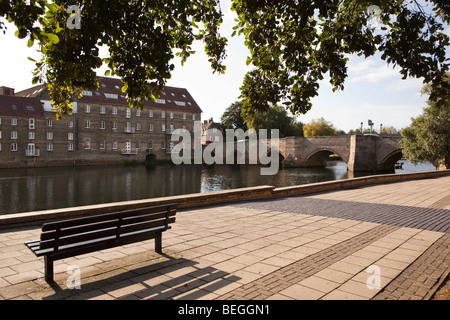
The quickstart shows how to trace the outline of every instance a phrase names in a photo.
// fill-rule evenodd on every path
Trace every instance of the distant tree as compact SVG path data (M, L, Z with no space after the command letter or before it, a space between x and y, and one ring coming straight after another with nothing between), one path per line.
M247 129L247 124L246 124L242 115L242 106L243 108L242 102L238 101L232 104L226 109L221 118L221 123L225 129L243 129L245 132Z
M303 124L295 119L294 117L290 116L284 107L277 105L275 105L264 111L259 112L254 114L248 114L246 118L246 123L248 123L248 127L254 129L258 132L259 129L279 129L279 137L281 138L289 136L303 136Z
M446 169L450 169L450 98L448 97L439 104L429 99L428 102L428 107L424 108L423 113L417 117L412 119L411 125L401 130L402 139L400 143L402 148L403 156L409 161L415 164L422 162L431 162L437 168L442 164ZM428 94L433 90L430 86L425 86L422 92ZM448 75L445 81L450 82L450 78Z
M312 120L307 124L303 125L304 137L323 136L334 136L337 134L337 130L334 126L334 125L329 122L322 117L316 120Z
M399 134L400 132L399 130L392 126L383 126L381 130L381 134Z

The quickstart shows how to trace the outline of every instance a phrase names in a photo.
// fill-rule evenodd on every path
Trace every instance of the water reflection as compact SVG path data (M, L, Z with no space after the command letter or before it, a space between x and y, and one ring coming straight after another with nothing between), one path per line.
M218 165L209 167L203 166L159 166L148 170L143 166L114 166L17 169L0 170L0 214L34 211L111 202L142 199L185 194L215 191L263 185L271 185L277 187L297 185L325 181L352 178L352 174L347 171L345 163L340 161L330 162L326 168L293 168L280 170L278 174L273 176L261 176L259 166L234 166ZM408 172L434 170L433 165L424 165L414 166L406 162L401 170L396 172ZM362 173L358 175L368 175Z

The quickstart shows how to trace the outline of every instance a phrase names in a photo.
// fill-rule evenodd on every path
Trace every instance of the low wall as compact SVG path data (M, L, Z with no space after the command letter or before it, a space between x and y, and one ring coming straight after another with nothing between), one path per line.
M316 183L296 186L276 188L272 186L262 186L221 191L205 193L200 193L166 197L101 204L50 210L22 213L4 215L0 215L0 228L18 225L39 224L45 221L55 220L92 215L96 214L113 212L172 203L178 203L180 210L184 209L243 201L286 197L345 189L377 184L389 183L419 179L434 178L450 175L450 170L442 170L438 171L433 171L399 174L376 175L350 179Z

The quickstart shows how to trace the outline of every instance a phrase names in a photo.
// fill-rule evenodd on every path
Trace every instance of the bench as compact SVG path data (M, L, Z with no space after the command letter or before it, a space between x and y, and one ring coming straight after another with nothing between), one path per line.
M69 219L60 221L44 223L41 231L40 240L25 242L26 246L38 257L44 256L45 282L53 282L53 265L54 261L87 253L106 249L151 239L155 239L155 249L156 253L162 253L162 232L171 228L168 224L175 223L177 204L169 204L161 206L143 208L118 212L94 215L86 217Z

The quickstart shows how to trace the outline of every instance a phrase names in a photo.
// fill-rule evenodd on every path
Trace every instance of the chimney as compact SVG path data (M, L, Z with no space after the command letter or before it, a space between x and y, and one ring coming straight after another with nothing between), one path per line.
M5 95L14 96L15 90L16 89L8 87L2 86L0 88L0 95Z

